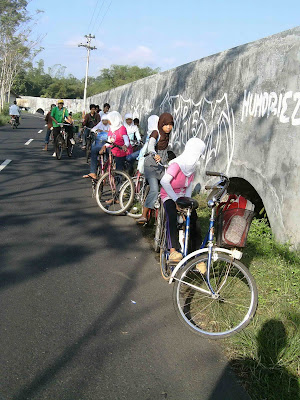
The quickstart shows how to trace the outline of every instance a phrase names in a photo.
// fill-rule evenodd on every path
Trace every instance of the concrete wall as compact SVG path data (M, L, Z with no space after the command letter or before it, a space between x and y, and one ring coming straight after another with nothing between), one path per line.
M208 181L204 174L205 169L225 172L231 177L243 178L253 186L264 203L273 231L280 241L290 241L296 245L300 245L300 214L298 206L299 201L300 173L299 163L300 143L300 27L208 57L89 98L87 102L103 105L104 101L111 104L111 110L118 110L123 115L129 111L140 118L145 127L148 116L168 111L174 116L175 124L170 144L178 155L186 142L191 137L196 136L202 138L208 147L196 179L203 185Z
M263 201L274 233L279 240L285 241L289 240L296 245L300 245L300 213L299 209L300 171L299 165L300 143L300 27L208 57L109 91L90 98L89 101L100 105L107 101L122 114L131 111L145 122L149 115L168 111L175 117L175 127L172 135L171 144L176 153L180 152L188 139L193 136L201 137L207 145L206 156L199 171L198 178L202 185L208 180L203 176L206 169L226 172L231 177L243 178L253 186Z
M30 113L34 113L40 109L47 113L50 109L51 104L56 104L58 99L53 99L37 97L27 96L22 96L16 101L19 106L28 108ZM81 112L83 107L83 99L64 99L64 104L69 111L76 112Z

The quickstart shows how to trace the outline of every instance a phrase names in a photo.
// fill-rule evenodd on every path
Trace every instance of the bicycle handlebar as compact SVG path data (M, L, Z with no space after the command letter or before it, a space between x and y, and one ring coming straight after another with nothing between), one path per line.
M218 176L223 177L227 179L229 178L225 175L226 174L220 172L206 171L206 175L209 176Z

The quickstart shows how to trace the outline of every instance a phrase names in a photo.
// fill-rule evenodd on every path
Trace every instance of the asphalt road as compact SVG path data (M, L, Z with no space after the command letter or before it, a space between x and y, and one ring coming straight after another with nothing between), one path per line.
M157 262L148 242L142 236L140 228L128 217L111 217L101 212L91 194L90 182L81 178L88 170L81 150L77 148L72 160L65 153L60 161L51 156L52 151L42 152L45 130L43 117L25 115L18 130L14 130L9 126L0 128L0 165L7 159L13 160L0 171L0 219L1 223L0 280L0 400L36 399L41 400L116 400L121 399L136 400L249 400L248 396L238 384L221 352L223 342L212 342L198 337L181 324L174 312L172 301L172 287L161 278ZM25 145L30 138L35 140Z

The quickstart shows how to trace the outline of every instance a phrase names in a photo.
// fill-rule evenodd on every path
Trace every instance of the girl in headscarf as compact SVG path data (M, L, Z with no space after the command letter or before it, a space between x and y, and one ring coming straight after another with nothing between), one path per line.
M168 157L167 149L168 147L170 134L174 125L174 123L172 115L168 113L164 113L159 117L158 124L158 129L151 132L148 147L149 155L145 158L144 167L144 173L150 187L149 193L147 197L143 208L142 215L137 221L137 223L143 223L147 222L147 216L148 210L154 208L154 204L157 198L159 190L159 181L162 177L164 175L165 169L161 164L166 164Z
M141 172L140 173L144 174L144 164L145 158L144 156L147 152L149 139L153 131L158 131L158 123L159 117L156 115L151 115L148 119L148 126L147 133L144 145L140 151L138 158L138 163L137 170Z
M177 221L177 211L176 200L181 197L191 197L192 191L192 184L198 161L205 151L205 144L201 139L195 138L190 138L186 144L183 153L179 156L171 161L169 166L165 174L161 180L161 190L160 192L166 213L166 218L168 237L168 246L170 249L170 261L179 262L182 258L182 254L178 250L180 247L178 240ZM191 246L195 240L194 240L197 216L196 211L193 209L191 217Z
M136 141L140 142L141 140L141 138L138 126L133 123L133 115L130 113L126 113L124 119L124 125L127 131L127 134L129 138L131 144Z
M97 158L101 149L102 149L106 142L108 138L108 134L110 127L108 123L107 117L105 113L102 119L95 127L90 130L93 132L97 132L97 137L96 135L95 140L92 144L91 151L90 174L85 175L82 177L85 178L97 179L97 163L98 165Z
M122 150L117 147L113 147L111 151L115 158L116 164L116 170L123 170L125 161L127 155L132 153L132 147L129 140L126 129L122 122L122 118L119 112L115 111L111 111L106 117L110 126L110 129L108 133L108 141L122 147ZM107 147L111 147L111 145L107 144L101 149L101 153L105 151Z
M124 119L125 119L124 124L125 127L131 144L133 148L133 150L132 154L131 154L126 157L127 162L129 163L128 167L128 171L130 175L132 175L134 170L134 163L137 159L139 155L141 147L140 145L141 139L141 138L138 126L133 123L133 115L130 113L126 113Z

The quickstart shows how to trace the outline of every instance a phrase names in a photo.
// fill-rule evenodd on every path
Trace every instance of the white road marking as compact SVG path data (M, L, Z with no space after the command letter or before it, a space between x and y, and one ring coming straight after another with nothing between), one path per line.
M42 133L43 131L44 130L39 130L38 133Z
M1 171L13 160L7 159L6 159L0 166L0 171Z
M29 140L25 143L25 145L29 145L34 139L31 139Z

